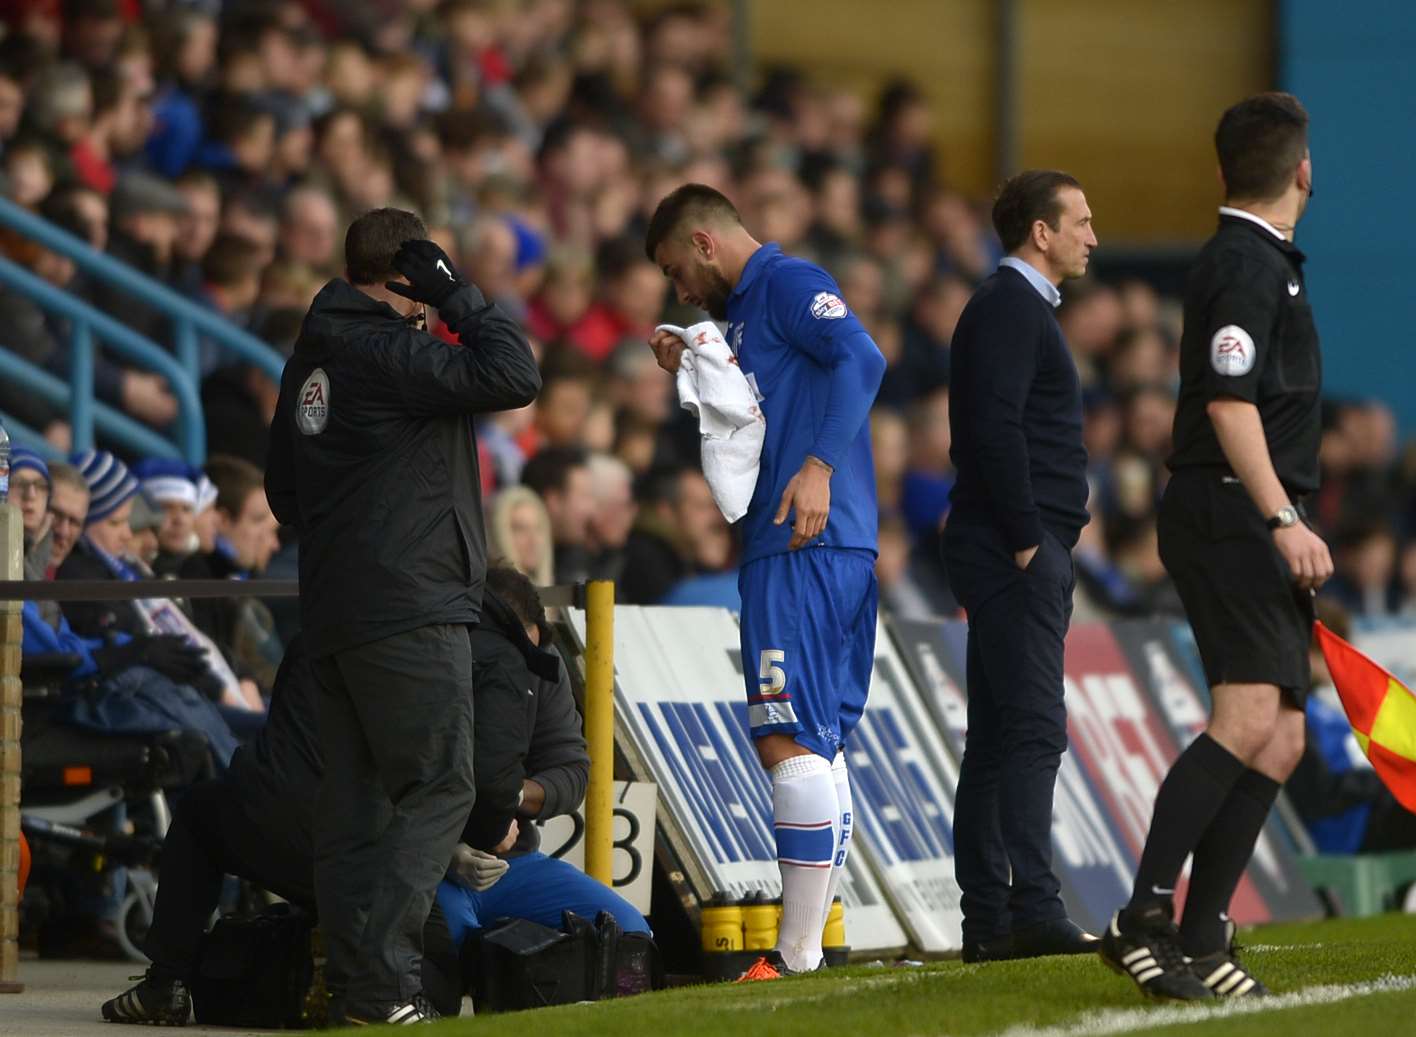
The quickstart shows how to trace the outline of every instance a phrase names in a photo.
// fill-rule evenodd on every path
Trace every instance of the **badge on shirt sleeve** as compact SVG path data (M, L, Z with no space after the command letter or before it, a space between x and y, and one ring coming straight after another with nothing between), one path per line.
M1253 369L1256 359L1256 348L1250 335L1242 328L1236 325L1227 325L1216 331L1211 341L1211 362L1214 369L1220 375L1231 377L1243 376Z
M322 368L316 368L305 381L300 389L298 402L295 409L295 418L297 427L302 434L309 436L321 433L326 427L329 414L329 380Z
M813 299L811 306L811 314L818 319L838 319L844 317L847 312L846 304L838 295L828 292L819 292Z

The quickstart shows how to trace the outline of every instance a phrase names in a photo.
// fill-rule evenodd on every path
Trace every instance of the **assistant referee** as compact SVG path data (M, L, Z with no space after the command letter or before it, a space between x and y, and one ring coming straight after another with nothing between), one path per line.
M1208 728L1180 755L1159 790L1131 901L1114 919L1103 941L1103 958L1150 994L1180 1000L1265 994L1265 989L1234 955L1227 909L1276 795L1302 754L1312 614L1311 595L1333 572L1328 547L1304 522L1302 500L1319 486L1321 361L1300 252L1293 243L1294 228L1313 193L1307 112L1292 95L1265 92L1226 110L1214 136L1226 196L1218 231L1204 247L1190 276L1185 302L1180 395L1174 430L1175 452L1158 522L1161 557L1181 595L1211 687L1213 710ZM1174 927L1172 897L1185 858L1195 854L1182 925Z

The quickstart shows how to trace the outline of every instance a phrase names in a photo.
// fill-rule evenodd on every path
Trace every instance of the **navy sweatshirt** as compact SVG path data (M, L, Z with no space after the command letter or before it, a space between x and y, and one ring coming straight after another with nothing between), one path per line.
M998 527L1009 550L1014 552L1040 544L1044 527L1071 548L1087 521L1086 450L1082 441L1082 409L1079 377L1051 306L1019 272L1003 266L979 286L960 319L951 345L951 456L957 471L950 522Z

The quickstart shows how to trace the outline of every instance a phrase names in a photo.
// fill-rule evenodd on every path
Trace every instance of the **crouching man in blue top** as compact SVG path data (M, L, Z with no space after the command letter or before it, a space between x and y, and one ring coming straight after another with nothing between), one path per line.
M783 890L783 911L776 950L750 968L744 978L769 979L821 965L821 932L846 859L852 820L850 789L843 748L865 705L875 651L877 508L868 419L886 364L881 352L840 296L836 282L822 269L751 237L729 200L711 187L688 183L661 200L647 231L646 252L672 282L680 299L727 323L726 337L758 398L767 423L758 479L742 528L741 631L750 731L772 783L774 823ZM662 368L676 372L684 345L678 336L660 331L650 343Z

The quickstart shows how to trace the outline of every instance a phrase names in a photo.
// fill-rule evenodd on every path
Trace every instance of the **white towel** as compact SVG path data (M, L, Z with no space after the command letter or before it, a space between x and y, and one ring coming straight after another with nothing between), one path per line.
M757 403L757 396L717 326L709 320L687 328L661 324L658 329L678 335L686 345L675 381L681 406L699 418L703 470L715 501L730 524L744 516L754 493L765 434L765 417Z

